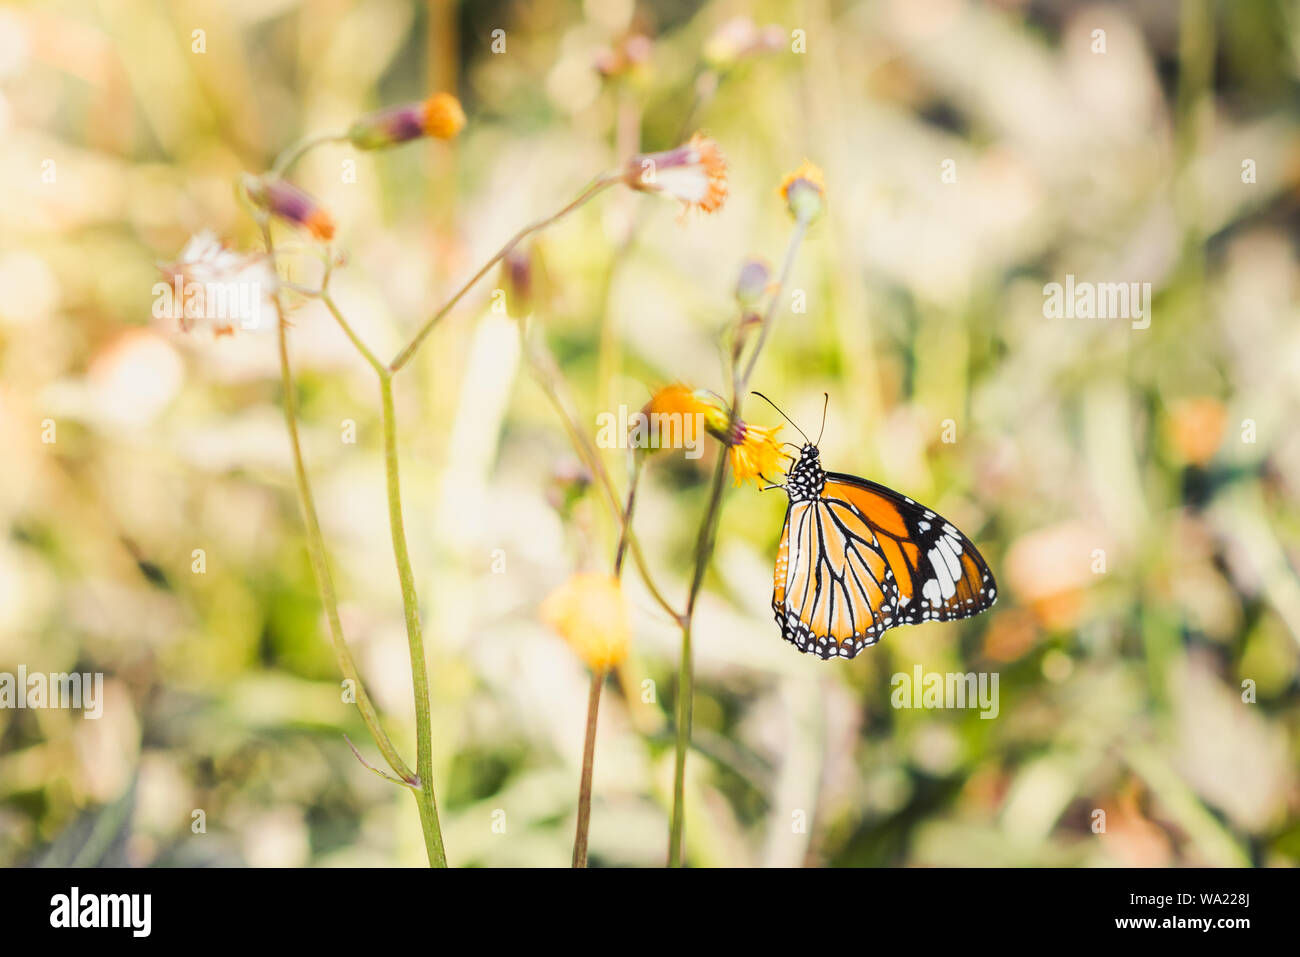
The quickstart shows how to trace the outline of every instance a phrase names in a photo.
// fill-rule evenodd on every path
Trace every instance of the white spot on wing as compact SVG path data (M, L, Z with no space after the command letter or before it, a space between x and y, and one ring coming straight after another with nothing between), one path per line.
M927 554L935 573L934 581L943 600L952 596L956 590L955 583L949 569L947 552L940 545L936 545ZM942 602L933 598L931 603L937 606ZM923 589L923 595L927 593Z
M939 539L938 547L947 565L950 574L954 582L961 580L962 575L961 564L958 556L961 550L959 544L949 537Z
M932 604L940 604L941 585L936 579L929 579L924 584L921 590L923 597ZM927 618L929 613L926 613Z

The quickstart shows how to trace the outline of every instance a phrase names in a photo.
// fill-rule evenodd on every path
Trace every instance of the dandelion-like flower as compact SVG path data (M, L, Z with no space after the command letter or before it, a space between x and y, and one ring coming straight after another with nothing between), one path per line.
M729 421L729 412L718 397L709 392L678 383L659 389L643 407L636 428L643 430L644 434L633 431L633 445L638 448L657 449L665 447L699 449L698 441L702 438L701 429L717 436L724 432Z
M695 208L710 214L720 208L727 197L727 163L716 142L697 132L688 143L667 151L636 155L628 161L623 178L625 184L640 191L661 193L678 199L683 205L683 213Z
M236 329L256 329L262 327L261 317L268 309L278 280L267 256L260 253L243 253L227 248L213 231L204 230L189 239L174 262L157 264L169 284L155 287L154 318L174 319L183 333L206 325L212 329L214 336L233 335Z
M779 191L793 217L804 224L810 223L822 213L825 202L826 186L822 170L805 159L798 168L784 177Z
M628 608L618 579L608 574L594 573L576 573L543 601L539 611L541 619L562 637L572 649L594 672L602 673L622 663L627 657L630 633Z
M315 238L324 241L331 240L335 232L334 221L328 212L309 194L285 180L248 178L245 183L248 194L252 201L279 218L305 229Z
M702 415L705 429L726 447L737 485L749 480L757 482L782 472L781 449L775 438L781 427L768 428L757 426L739 420L732 426L730 408L715 394L679 383L659 389L642 409L643 415L680 416L685 423L687 416Z
M765 428L742 422L738 422L728 442L728 452L736 486L751 480L757 483L782 472L781 448L775 437L783 427L779 425L772 428Z
M726 410L716 396L705 390L696 390L685 384L678 383L658 389L641 410L648 415L687 415L702 414L705 418L706 425L715 430L725 429L728 418Z

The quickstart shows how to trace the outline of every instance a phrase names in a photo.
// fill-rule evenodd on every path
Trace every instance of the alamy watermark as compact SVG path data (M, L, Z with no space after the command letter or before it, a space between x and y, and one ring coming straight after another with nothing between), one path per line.
M154 300L152 313L155 318L175 320L183 330L190 328L199 321L229 328L236 325L243 330L254 330L260 327L263 301L267 298L266 288L261 281L232 279L203 281L188 278L178 271L172 278L172 282L156 282L152 289Z
M891 677L891 705L898 709L922 708L929 709L966 708L981 710L980 719L995 719L999 713L999 673L950 673L924 672L918 663L911 674L900 672Z
M698 459L703 453L703 440L705 433L705 421L703 413L630 411L627 405L621 403L617 413L601 412L596 416L597 444L602 448L667 449L685 449L685 458Z
M16 673L0 672L0 709L81 709L85 719L99 719L103 712L103 673L48 673L34 672L29 674L25 665L19 665Z
M1151 322L1152 283L1148 282L1106 282L1076 281L1074 274L1066 274L1065 283L1051 282L1043 286L1044 303L1043 314L1046 318L1112 319L1119 318L1131 320L1131 329L1142 330L1148 328Z
M154 319L172 319L182 331L189 331L199 326L208 326L217 335L232 334L236 327L245 330L263 329L262 318L279 281L267 255L262 253L241 253L227 248L213 231L205 230L190 238L175 262L157 264L167 280L155 283L152 288Z
M51 928L117 928L130 930L135 938L149 937L151 930L151 894L147 893L81 893L79 886L72 886L69 893L53 895L50 900L51 910L49 921Z

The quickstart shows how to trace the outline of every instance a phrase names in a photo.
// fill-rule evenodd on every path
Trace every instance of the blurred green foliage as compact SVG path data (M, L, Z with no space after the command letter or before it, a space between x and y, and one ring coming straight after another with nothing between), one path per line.
M306 558L282 422L274 340L257 332L217 340L150 319L156 268L205 227L244 249L257 244L231 185L304 134L342 128L362 111L451 88L471 121L459 140L364 156L324 146L295 173L339 221L337 296L365 339L387 356L518 227L563 205L597 172L705 128L731 161L730 200L718 215L678 220L671 202L619 190L582 209L535 243L546 277L532 319L557 356L587 420L673 380L721 390L720 354L737 271L747 256L780 257L789 225L775 188L805 155L826 170L830 206L794 269L807 312L784 311L754 382L808 430L831 395L822 459L932 504L974 537L1003 585L998 606L970 622L901 629L849 664L798 656L770 621L771 569L785 498L747 488L730 493L697 627L696 753L688 782L688 855L696 865L1294 865L1300 858L1300 533L1299 401L1300 6L1293 2L1114 4L898 0L800 3L347 1L48 3L0 8L0 519L0 670L104 672L106 714L0 709L0 864L418 865L424 858L413 802L358 764L342 737L378 758L340 683ZM586 698L583 668L536 620L536 604L572 569L606 564L613 528L592 491L561 516L547 494L573 460L558 421L520 362L511 321L491 312L491 278L426 343L398 390L407 523L426 623L441 806L452 864L561 866L569 860ZM376 389L326 313L306 303L293 316L305 444L355 655L396 742L413 756L410 675L384 508ZM636 647L602 708L591 841L593 864L660 865L666 850L677 644L672 626L631 575ZM651 565L675 602L683 592L714 449L696 463L663 452L652 461L636 523ZM889 705L891 675L925 670L998 672L1001 712L898 710ZM1153 322L1045 318L1042 287L1065 278L1153 283ZM737 16L777 28L778 49L739 55Z

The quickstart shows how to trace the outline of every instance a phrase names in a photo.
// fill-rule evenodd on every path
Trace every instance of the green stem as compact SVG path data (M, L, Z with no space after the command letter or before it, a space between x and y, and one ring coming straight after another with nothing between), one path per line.
M273 176L280 177L285 176L293 165L310 150L318 146L334 142L345 142L348 138L346 133L332 133L315 135L304 138L279 155L271 170Z
M594 672L592 676L589 696L583 761L580 785L577 822L572 862L573 868L587 868L588 839L596 731L600 699L604 678L604 672Z
M685 858L684 835L685 766L692 735L694 678L692 637L694 612L705 574L714 550L728 465L727 450L720 453L714 473L710 496L697 538L694 568L685 611L680 620L682 632L681 655L679 666L675 766L668 860L670 867L682 867ZM732 434L739 419L747 386L776 318L776 309L788 281L797 252L807 232L808 223L801 219L796 221L788 243L777 285L768 301L757 341L742 374L738 376L733 368L732 397L728 435Z
M418 599L404 531L398 464L395 414L390 371L352 328L328 290L331 269L327 261L320 297L342 330L358 352L377 374L381 388L383 432L390 525L402 596L411 662L416 716L418 789L417 799L428 858L432 866L446 867L446 859L432 780L432 734L427 669L423 645Z
M590 816L591 786L594 761L595 739L600 697L604 681L604 673L594 673L590 690L582 772L580 786L577 823L573 856L573 868L583 868L587 867L587 851ZM641 460L634 449L631 454L629 489L625 506L621 513L622 520L620 534L613 565L613 574L616 579L620 577L631 533L631 524L641 472Z
M343 632L335 591L326 555L323 536L302 451L297 420L297 404L287 341L287 325L278 289L273 298L278 317L278 341L284 413L293 461L297 494L306 530L306 545L340 670L355 690L358 711L391 769L407 784L417 784L416 775L402 759L383 728L372 702L361 680ZM275 251L268 224L263 220L260 224L273 269L275 262Z
M563 375L544 342L539 342L535 348L531 346L525 331L521 328L522 352L539 386L560 417L571 444L582 462L592 474L601 490L612 513L620 518L623 536L622 547L630 551L641 578L656 603L677 623L682 617L665 598L650 572L638 538L628 529L628 522L622 519L623 513L615 487L602 458L589 436L580 426L571 402L567 397Z
M432 316L422 325L413 338L398 354L388 366L394 374L406 364L435 325L450 312L465 294L526 237L556 222L581 206L605 189L619 181L617 174L607 173L596 178L571 202L556 213L522 228L509 240Z
M798 250L809 226L805 221L799 219L796 223L788 243L777 286L770 299L759 332L759 338L736 388L736 393L733 397L733 419L739 418L739 410L743 402L746 389L754 371L757 361L770 334L776 318L776 309L789 277Z
M382 362L365 344L355 332L345 318L327 289L323 289L318 296L331 313L342 330L363 358L382 380L389 376L389 372Z
M620 578L629 543L632 539L632 520L641 473L642 458L636 449L631 449L629 453L629 487L625 506L621 514L620 533L613 566L613 575Z
M712 551L719 519L727 469L727 455L725 449L720 454L714 473L709 502L697 541L694 571L682 624L682 636L676 716L676 742L673 805L670 823L669 867L681 867L684 860L684 794L686 758L692 736L694 679L692 637L694 609Z
M389 514L394 553L399 575L407 632L413 682L417 741L417 769L420 785L417 800L430 866L447 867L433 786L431 714L427 668L422 636L418 599L405 535L401 500L395 418L391 374L383 373L380 378L383 419L383 433Z

